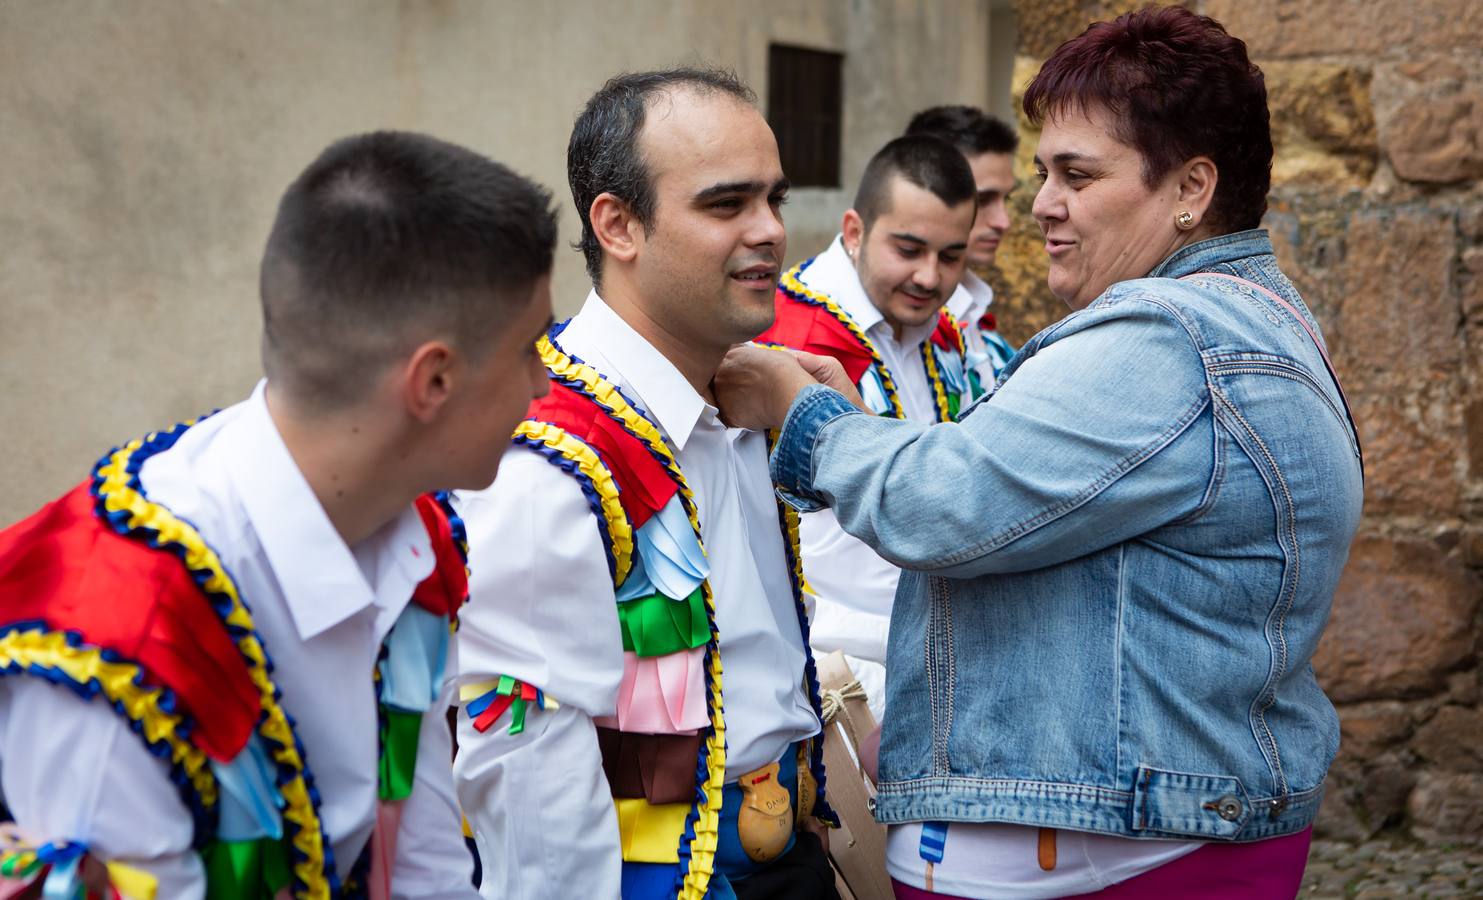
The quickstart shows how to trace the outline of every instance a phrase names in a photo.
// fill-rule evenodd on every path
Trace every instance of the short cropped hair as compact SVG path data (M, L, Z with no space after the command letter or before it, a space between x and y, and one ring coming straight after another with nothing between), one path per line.
M726 95L748 105L756 106L756 96L733 72L709 67L677 67L664 70L621 74L610 79L590 98L574 124L567 150L568 181L581 223L581 235L577 246L584 256L587 271L594 286L600 286L603 255L590 220L591 203L602 193L610 193L625 205L647 233L653 222L656 204L653 181L638 144L650 101L659 95L678 88Z
M1207 221L1223 233L1257 227L1265 211L1273 152L1264 75L1249 59L1244 42L1230 35L1219 22L1177 6L1149 8L1090 25L1082 34L1061 45L1044 64L1024 94L1023 109L1037 126L1049 116L1104 107L1113 119L1118 139L1135 148L1142 158L1144 183L1152 187L1183 162L1203 154L1215 162L1219 178Z
M887 143L868 162L855 196L853 207L868 231L880 215L889 212L890 192L893 179L898 176L913 184L930 192L949 207L955 207L964 202L976 200L976 186L971 169L963 154L951 144L930 135L910 135L897 138Z
M345 138L331 145L291 184L280 203L261 266L260 291L264 322L262 353L268 377L309 408L325 410L347 407L364 397L377 373L423 341L439 337L477 360L526 299L536 280L551 271L557 231L551 192L472 151L422 134L384 131Z
M963 105L944 105L926 109L913 116L905 131L906 135L931 135L951 143L967 156L975 156L986 153L1012 154L1018 146L1019 138L1014 129L1001 120L976 108Z

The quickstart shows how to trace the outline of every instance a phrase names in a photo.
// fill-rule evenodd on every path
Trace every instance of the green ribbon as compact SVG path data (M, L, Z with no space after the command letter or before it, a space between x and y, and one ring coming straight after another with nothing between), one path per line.
M422 717L423 713L407 712L382 706L381 747L378 775L378 795L381 800L395 801L407 798L412 790Z
M961 395L954 393L945 393L946 397L946 403L950 419L956 419L961 407Z
M675 600L658 593L639 599L619 603L618 608L624 649L642 657L657 657L702 646L708 642L710 635L702 588L698 588L684 600Z
M21 878L27 877L34 873L44 865L38 858L32 858L28 865L21 867L19 862L23 854L18 853L15 855L7 857L0 864L0 874L6 877Z
M253 840L237 841L213 841L201 851L207 881L206 900L258 900L271 896L290 883L291 877L286 846L282 839L264 837Z

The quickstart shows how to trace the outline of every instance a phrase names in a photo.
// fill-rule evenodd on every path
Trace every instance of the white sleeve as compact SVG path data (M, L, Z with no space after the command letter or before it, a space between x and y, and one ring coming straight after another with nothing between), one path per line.
M800 517L800 544L805 578L817 599L810 627L810 642L815 652L821 654L837 650L862 659L884 664L890 615L899 578L899 569L882 558L863 542L847 533L840 527L831 510L823 509Z
M621 860L616 814L601 763L592 717L613 713L623 670L622 644L611 577L597 521L577 481L530 449L517 447L506 453L495 485L486 491L459 495L459 509L467 527L470 547L470 597L458 632L460 684L473 684L505 674L542 689L561 705L556 711L527 709L523 733L510 735L511 713L507 712L482 734L474 729L466 711L459 712L459 750L453 773L459 802L474 831L483 867L482 896L516 900L561 897L617 898L621 883Z
M470 900L478 895L472 884L472 860L462 835L461 820L451 775L453 748L446 713L456 696L453 677L445 679L443 695L422 718L412 793L405 802L398 833L391 895L398 900ZM456 646L450 645L447 672L456 672Z
M486 733L476 732L467 716L460 715L458 727L459 752L454 768L459 800L472 826L483 869L481 896L506 900L546 900L554 897L619 898L621 886L621 857L616 813L602 766L592 718L572 707L564 708L527 716L523 733L511 736L503 720Z
M69 688L24 675L0 678L0 794L29 842L70 841L85 843L96 860L122 862L145 871L158 879L157 897L198 898L205 896L204 871L199 857L192 849L193 823L163 760L155 757L122 717L100 697L85 701Z

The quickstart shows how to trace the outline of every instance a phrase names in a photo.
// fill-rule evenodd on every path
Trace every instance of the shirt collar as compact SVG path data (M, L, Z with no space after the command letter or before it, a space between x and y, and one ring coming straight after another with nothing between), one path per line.
M976 323L993 302L993 292L991 287L981 278L972 271L965 269L962 279L946 305L951 315L960 322Z
M817 256L800 278L809 287L827 294L862 330L878 340L895 340L892 328L869 297L861 283L858 272L843 245L841 235L837 235L827 250ZM936 317L921 325L904 329L898 345L907 350L914 349L926 341L936 328Z
M269 413L265 396L266 381L261 381L243 407L241 414L224 428L221 436L234 489L283 595L301 640L308 640L370 606L379 606L378 627L401 613L415 586L433 570L434 558L428 533L412 505L353 549L344 543L286 447Z
M656 422L677 450L683 450L695 426L707 409L714 410L694 388L676 366L611 308L594 290L590 292L580 312L570 323L563 335L569 343L599 349L600 355L615 371L603 372L604 376L621 378L626 390Z

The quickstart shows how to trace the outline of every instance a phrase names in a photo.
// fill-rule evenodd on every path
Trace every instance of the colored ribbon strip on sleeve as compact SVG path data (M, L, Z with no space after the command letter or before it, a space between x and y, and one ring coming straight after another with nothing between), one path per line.
M488 731L507 709L513 711L509 734L516 735L523 732L528 705L533 705L536 709L548 711L558 709L560 704L539 689L503 674L497 679L464 686L460 689L460 698L476 730L482 733Z

